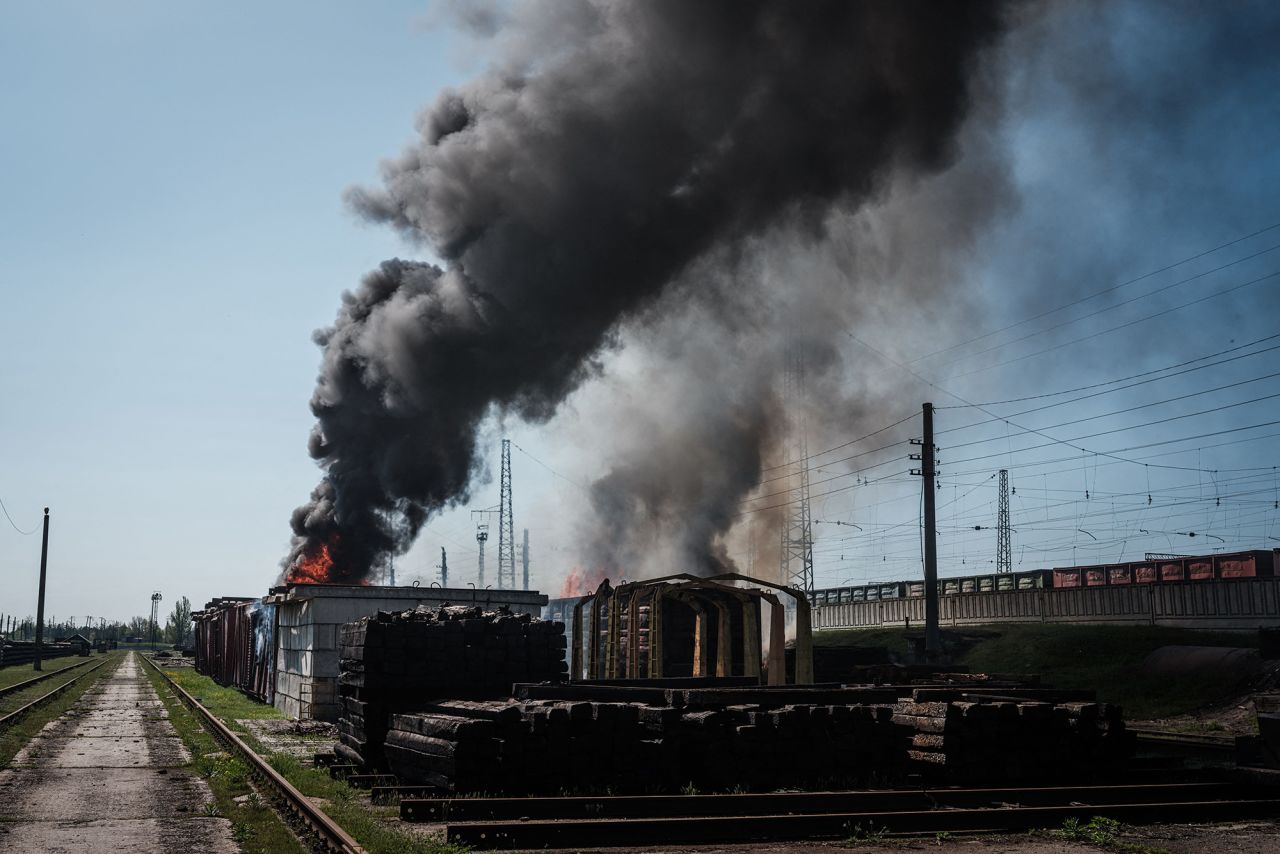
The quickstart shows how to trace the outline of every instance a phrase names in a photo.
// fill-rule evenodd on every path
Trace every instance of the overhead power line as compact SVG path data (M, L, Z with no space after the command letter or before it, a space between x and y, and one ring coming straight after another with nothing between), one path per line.
M1200 252L1147 273L1098 291L1076 300L1031 316L999 328L910 360L913 364L951 351L1051 315L1131 285L1145 280L1221 250L1274 230L1280 227L1278 222Z
M2 500L0 500L0 509L11 526L19 535L28 536L34 534L37 529L35 526L30 531L25 531L18 527L8 512Z
M1279 392L1242 401L1225 404L1194 412L1171 416L1165 418L1078 437L1081 440L1161 424L1186 418L1199 416L1273 399L1280 397ZM1233 387L1229 385L1223 387L1167 399L1152 403L1050 425L1046 429L1054 429L1084 422L1096 420L1185 399L1207 393ZM995 437L948 445L949 449L953 449L999 441L1002 437ZM1009 451L1001 453L1019 452L1033 449L1044 445ZM1268 376L1278 376L1279 372ZM1064 440L1053 440L1060 443Z
M531 454L513 441L510 445L515 448L521 453L546 470L557 477L585 491L590 492L589 487L555 470Z
M1042 399L1096 389L1177 369L1189 365L1279 338L1279 333L1211 354L1171 365L1142 372L1128 376L1068 389L996 401L983 402L980 406L996 406ZM1160 376L1078 398L1066 402L1073 402L1162 380L1252 357L1280 349L1280 344L1270 347ZM936 406L935 410L944 410L970 408L970 405ZM1013 417L1024 413L1015 413Z
M972 358L1033 338L1041 336L1067 326L1120 308L1138 301L1189 283L1274 251L1280 248L1280 243L1255 253L1146 292L1122 301L1006 341L975 352L953 356L953 360Z
M948 379L958 379L1008 365L1077 344L1157 318L1234 292L1239 290L1280 276L1280 269L1205 296L1096 332L1017 357L962 373L951 375Z

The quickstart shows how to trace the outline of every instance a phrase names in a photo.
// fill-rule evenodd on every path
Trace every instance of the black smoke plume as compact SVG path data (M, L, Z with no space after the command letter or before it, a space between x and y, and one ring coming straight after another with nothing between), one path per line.
M882 190L891 173L932 173L946 168L955 157L955 135L970 105L970 76L1005 24L1002 3L637 0L547 4L541 44L457 91L445 91L420 121L421 140L383 168L383 188L351 190L348 201L366 218L391 224L442 258L444 268L398 260L386 262L345 298L335 326L316 335L325 355L311 406L318 421L309 450L325 473L310 502L293 512L293 548L284 563L286 577L323 555L332 565L326 580L359 580L388 553L403 553L432 512L466 500L476 461L476 428L494 410L541 422L588 376L623 321L646 309L698 259L727 250L786 220L816 235L833 205L855 210Z

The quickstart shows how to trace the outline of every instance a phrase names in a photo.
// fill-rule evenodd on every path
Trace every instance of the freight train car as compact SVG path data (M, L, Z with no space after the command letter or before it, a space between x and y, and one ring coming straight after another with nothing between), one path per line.
M1254 550L1250 551L1201 556L1169 557L1136 562L1089 566L1057 568L1052 570L1054 588L1070 588L1126 585L1135 584L1155 584L1266 577L1274 576L1275 550Z
M237 688L259 702L272 703L274 697L275 633L275 607L253 598L224 597L210 601L204 609L191 615L195 624L196 670L222 685Z
M945 578L939 579L939 595L948 596L1035 589L1057 589L1138 584L1190 583L1218 579L1222 580L1273 577L1280 550L1252 550L1200 556L1180 556L1104 565L1067 567ZM924 581L908 581L820 589L811 594L811 604L819 606L894 599L924 597Z
M939 584L940 595L958 595L971 593L1039 589L1050 585L1052 576L1050 570L1034 570L1003 574L988 574L940 579ZM811 597L811 604L817 606L924 597L924 581L883 583L816 590Z

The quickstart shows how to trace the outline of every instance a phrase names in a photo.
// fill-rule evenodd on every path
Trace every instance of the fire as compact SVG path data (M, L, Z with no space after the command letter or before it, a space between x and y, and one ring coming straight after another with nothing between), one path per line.
M287 574L286 583L304 583L317 584L330 583L334 562L329 543L322 543L318 549L314 549L305 554Z
M559 598L569 598L583 596L593 592L599 587L600 583L608 578L607 573L602 568L585 569L578 567L573 567L565 578L560 591Z

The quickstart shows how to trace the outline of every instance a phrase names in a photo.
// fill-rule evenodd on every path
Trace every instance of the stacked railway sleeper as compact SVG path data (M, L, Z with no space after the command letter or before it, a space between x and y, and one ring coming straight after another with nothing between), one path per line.
M340 638L341 670L339 680L340 707L338 755L350 763L376 770L387 765L383 749L393 713L441 698L492 698L509 696L513 683L528 681L559 681L566 675L564 624L506 612L462 606L421 607L401 612L383 612L343 626Z
M670 691L662 704L581 700L446 701L390 716L385 745L386 766L403 782L455 793L553 794L564 791L666 792L684 790L718 791L884 784L912 780L972 784L996 781L1084 778L1115 770L1131 755L1131 744L1116 707L1090 702L1055 703L979 697L953 701L896 700L882 689L816 689L807 703L801 690L736 689L731 692Z

